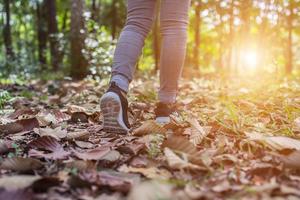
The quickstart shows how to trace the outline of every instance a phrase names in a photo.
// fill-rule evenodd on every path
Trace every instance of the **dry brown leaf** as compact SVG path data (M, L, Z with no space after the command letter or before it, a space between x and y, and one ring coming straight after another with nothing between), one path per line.
M300 132L300 117L299 117L295 119L294 122L295 129Z
M31 157L35 157L42 158L44 157L50 159L63 159L67 157L70 153L65 151L60 143L54 138L50 136L43 136L39 138L38 138L35 140L31 141L28 145L29 147L34 148L36 148L32 149L28 152ZM47 153L39 151L36 150L35 149L41 149L42 150L50 151L52 153Z
M76 123L88 123L89 121L89 115L84 112L75 112L71 114L71 122Z
M0 188L4 188L7 190L12 190L21 189L25 188L29 186L35 181L41 178L40 176L34 175L16 175L12 176L4 176L0 178Z
M56 127L55 129L49 128L42 128L36 129L38 128L34 129L34 131L35 133L41 136L49 136L53 137L59 141L67 136L67 132L66 130L62 130L62 128L60 127Z
M112 162L114 162L120 159L121 155L118 151L114 150L112 150L110 151L99 160L102 160Z
M39 123L39 124L41 127L45 127L51 125L55 125L59 123L59 122L53 114L46 112L48 113L46 113L40 112L42 113L38 113L38 115L36 117Z
M156 181L146 181L148 182L143 182L135 186L130 192L129 197L128 195L128 200L148 200L167 199L173 199L172 196L172 186L168 184L164 184L160 182Z
M26 117L29 118L33 118L37 113L37 112L29 108L23 108L19 109L12 113L8 116L11 119L18 119L25 115L26 116L32 116L30 117Z
M204 163L202 159L201 160L201 155L198 149L187 139L183 136L171 135L163 142L162 147L167 147L170 149L181 152L185 153L188 157L189 161L195 164L200 165L204 165Z
M143 168L139 168L123 165L119 168L119 171L127 173L139 173L150 179L168 179L172 177L172 174L168 171L164 169L159 169L155 167Z
M79 147L85 149L90 149L94 147L94 144L90 142L80 141L74 141L75 144Z
M13 158L7 158L1 163L0 168L2 169L18 171L22 172L39 169L39 168L43 167L43 163L36 159L31 158L15 157Z
M71 115L72 113L79 112L86 112L87 110L83 107L75 105L68 105L67 108L67 113Z
M133 135L140 136L153 133L164 134L168 131L167 130L164 126L158 124L153 120L147 120L149 121L144 122L141 126L133 131Z
M209 133L210 127L202 127L196 119L192 118L191 118L187 121L189 122L191 126L190 133L190 137L189 137L191 142L196 146L200 144L203 140Z
M56 186L58 186L62 181L58 178L60 177L52 176L44 176L37 180L32 183L31 187L34 192L39 193L43 193L47 192L49 188Z
M83 152L80 152L74 151L75 155L79 158L83 160L105 160L113 162L119 159L120 158L120 154L118 151L112 150L108 147L97 147L97 148Z
M75 168L81 171L83 170L94 169L96 168L96 166L94 162L92 161L74 160L76 161L68 162L66 163L66 167L71 168Z
M274 150L292 149L300 150L300 141L295 139L283 136L266 136L262 134L254 132L250 132L252 133L245 133L246 135L249 139L259 141L267 145L271 148L276 149Z
M8 152L12 147L11 145L13 143L9 141L6 141L0 140L0 155Z
M5 134L12 134L17 133L23 131L30 131L37 127L39 127L39 124L36 118L29 118L31 119L26 119L18 120L14 122L2 125L0 125L0 133Z
M300 152L299 150L295 150L297 151L294 151L287 155L276 154L272 153L272 155L274 155L278 157L283 163L286 168L296 169L300 169Z
M84 130L80 130L80 131L71 132L67 133L67 137L66 135L67 140L84 140L84 141L89 139L89 135L90 135L88 131Z
M137 142L133 142L122 146L120 146L116 149L118 150L122 153L125 153L133 155L137 155L145 146L145 144L143 143Z
M187 169L200 170L204 170L200 166L189 163L187 157L184 159L181 158L177 155L170 149L166 147L165 149L164 147L164 153L166 157L168 164L171 168L178 169Z

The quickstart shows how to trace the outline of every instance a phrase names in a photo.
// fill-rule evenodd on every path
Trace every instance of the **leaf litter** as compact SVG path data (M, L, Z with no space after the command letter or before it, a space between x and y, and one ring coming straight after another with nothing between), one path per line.
M133 125L131 133L126 136L103 132L102 127L102 115L97 102L107 87L88 81L75 82L59 81L55 90L50 93L46 90L53 82L39 83L35 81L33 85L24 86L20 88L30 87L37 95L30 97L21 97L21 91L14 89L12 101L7 102L0 116L0 155L0 198L47 199L51 197L59 199L155 199L270 199L275 197L279 199L299 199L300 171L300 83L300 79L280 80L269 79L259 80L224 80L204 79L183 80L177 107L178 113L172 116L172 123L167 125L155 124L154 113L155 100L153 92L157 86L151 81L140 80L133 82L132 92L129 96L131 102L129 118ZM7 89L16 87L16 85L5 85ZM46 100L38 97L48 95Z

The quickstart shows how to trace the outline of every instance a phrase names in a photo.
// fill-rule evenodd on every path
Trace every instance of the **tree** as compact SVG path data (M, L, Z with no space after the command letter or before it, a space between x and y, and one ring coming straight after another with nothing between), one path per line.
M289 14L287 18L287 30L288 34L287 43L287 53L286 64L285 68L286 74L291 74L293 67L293 47L293 28L294 14L295 4L294 0L290 0L289 2L288 11Z
M80 0L72 0L71 5L71 31L70 35L71 51L71 76L75 79L77 80L82 79L87 75L87 62L83 54L84 45L85 37L85 26L83 14L84 6L84 1Z
M98 5L96 0L92 0L91 11L91 19L95 21L95 22L99 22L99 18L100 16L99 17L100 10L100 6L101 2L100 1Z
M228 62L227 64L229 69L232 70L236 68L235 65L235 63L233 57L234 38L235 33L234 32L234 17L235 0L231 0L229 12L230 19L229 20L229 36L227 40L229 52L228 55Z
M195 2L195 34L194 39L195 41L193 50L194 60L194 64L196 68L199 68L199 50L200 46L201 28L201 0Z
M116 37L117 28L118 24L117 19L117 0L113 0L112 3L111 9L112 25L111 23L112 27L112 31L111 34L113 39L117 38Z
M38 51L39 61L42 66L43 70L45 66L47 61L46 59L46 55L47 37L47 21L46 8L46 4L44 0L42 3L39 3L39 1L36 1L36 6L37 6L36 10L37 18L37 26L38 44Z
M11 30L10 21L10 0L4 0L4 6L6 19L5 24L3 31L4 44L5 46L6 54L7 58L14 58L14 54L12 46Z
M58 37L58 28L56 16L56 0L44 0L46 1L48 28L49 40L50 44L51 60L53 71L57 71L59 69L60 61L61 57L59 51L59 45L57 35Z

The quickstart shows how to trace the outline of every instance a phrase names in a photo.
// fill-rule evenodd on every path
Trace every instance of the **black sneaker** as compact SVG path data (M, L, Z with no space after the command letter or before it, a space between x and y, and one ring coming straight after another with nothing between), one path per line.
M160 124L169 124L171 121L170 115L175 111L175 109L174 105L170 104L167 104L160 102L156 104L156 107L154 111L156 116L156 122Z
M101 98L100 103L100 107L104 117L104 124L103 129L106 133L107 132L122 134L127 134L130 128L130 125L128 121L128 114L127 116L128 108L128 102L126 97L126 93L115 84L115 82L112 82L108 90Z

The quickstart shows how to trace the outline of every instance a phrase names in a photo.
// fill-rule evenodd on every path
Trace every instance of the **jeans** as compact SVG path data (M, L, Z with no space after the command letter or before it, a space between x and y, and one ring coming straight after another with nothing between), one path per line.
M161 0L160 20L160 31L162 38L160 61L160 87L158 95L159 101L165 103L173 103L175 102L178 89L178 84L181 74L186 51L186 46L188 22L188 10L190 6L190 0ZM160 2L156 0L127 0L127 18L125 26L121 33L115 50L112 68L112 79L119 87L127 92L128 90L129 84L133 78L136 62L141 54L145 39L150 31L151 30L154 19L156 3Z

